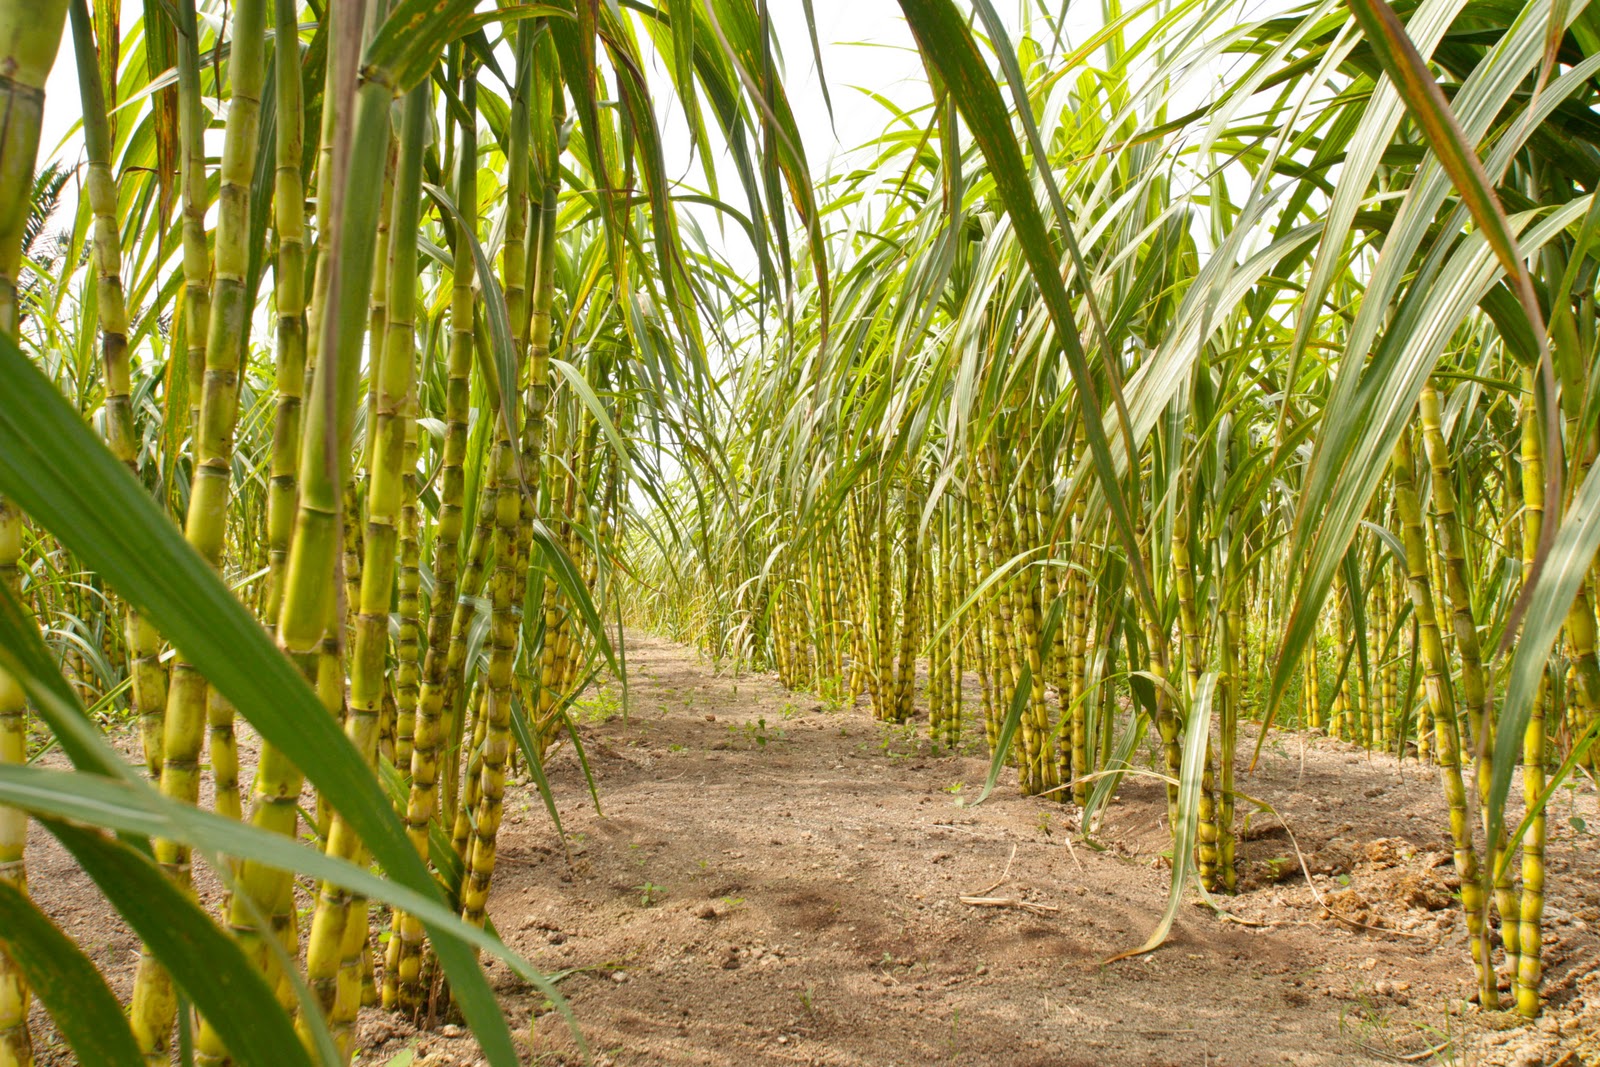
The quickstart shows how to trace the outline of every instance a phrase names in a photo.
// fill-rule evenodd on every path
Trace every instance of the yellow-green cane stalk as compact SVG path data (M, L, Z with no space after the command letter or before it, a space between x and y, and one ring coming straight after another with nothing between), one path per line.
M998 738L999 719L1007 714L1020 683L1023 661L1016 636L1020 629L1013 588L1016 580L1014 576L995 584L989 638L995 654L994 714L996 718L996 734ZM1007 514L1000 506L1000 495L996 487L1002 483L1003 465L997 448L991 441L982 451L989 477L982 480L989 572L995 573L1015 552L1014 530ZM1019 730L1014 754L1019 767L1019 786L1026 789L1029 776L1025 730Z
M1235 801L1234 790L1234 771L1237 743L1237 725L1243 690L1244 612L1243 545L1236 539L1230 548L1224 567L1224 578L1221 645L1223 684L1217 691L1221 702L1219 784L1217 796L1219 887L1230 893L1237 891L1236 840L1233 830ZM1236 529L1242 516L1234 516Z
M451 850L464 864L469 857L472 823L478 802L483 749L486 729L485 712L488 696L486 685L480 684L468 696L471 708L470 718L463 723L463 735L455 747L465 758L451 760L460 774L461 763L465 762L465 771L462 778L465 788L452 818L446 816L451 825ZM484 503L485 510L493 514L498 496L497 476L491 475L490 491ZM498 450L490 462L497 464L500 458Z
M821 540L815 559L818 575L817 601L821 616L821 643L819 671L821 694L828 700L836 699L842 682L840 665L841 647L841 635L839 611L839 585L835 541L831 531ZM947 511L944 544L949 544L948 517Z
M530 222L529 183L531 157L529 112L534 72L533 27L525 20L518 25L516 36L517 76L511 103L510 127L506 155L506 204L502 250L502 283L513 344L519 363L525 358L529 328L531 324L528 287L534 265L529 262L528 247ZM523 477L532 477L531 472L523 472ZM511 388L511 383L502 383L505 388Z
M481 749L477 807L461 893L461 911L465 921L482 927L495 866L497 836L503 813L506 770L511 751L512 679L521 628L533 518L533 493L521 480L534 476L538 445L524 432L502 425L491 472L498 489L493 499L495 567L490 583L491 618L483 744ZM516 359L520 372L528 328L533 325L527 304L527 177L530 165L529 106L533 86L533 36L526 22L518 31L518 73L507 158L508 173L506 235L502 266ZM515 447L521 449L522 470L514 470ZM514 389L515 383L501 382L503 389Z
M332 185L330 217L337 221L327 247L329 305L322 311L321 359L314 359L313 401L306 415L300 454L300 496L294 535L290 547L277 634L279 645L306 669L318 657L317 685L327 707L339 707L343 679L338 657L320 649L324 635L338 633L337 599L330 590L339 543L338 511L354 424L356 387L373 267L377 198L362 195L364 184L378 168L388 139L392 90L383 69L367 68L356 93L347 160L335 153L335 167L323 179ZM250 860L243 865L228 921L259 965L266 966L265 938L275 935L255 927L254 913L275 916L283 910L291 880L286 873ZM264 746L257 774L251 822L260 828L289 836L297 826L297 802L304 777L274 746ZM333 26L334 56L329 80L336 89L354 74L340 55L361 27ZM203 1027L199 1044L205 1062L221 1059L215 1032Z
M950 553L950 597L942 617L949 619L959 605L964 604L971 589L966 543L965 501L951 495L947 506ZM967 649L967 635L972 628L964 618L961 625L950 634L950 690L951 706L943 741L950 751L956 751L961 738L965 712L964 689ZM836 544L829 543L836 574L838 565Z
M386 316L387 337L374 372L376 392L367 483L367 509L360 594L350 668L349 709L344 729L369 766L375 766L388 650L390 604L394 588L401 512L405 494L404 460L409 432L409 404L415 377L415 307L423 141L428 116L429 88L425 83L406 96L396 180L390 263L391 297ZM308 944L307 978L322 1008L332 1017L334 1038L347 1049L359 996L359 980L352 1006L347 977L341 990L341 966L348 961L352 939L359 950L365 934L365 907L352 907L352 897L344 888L325 882L320 889ZM332 818L326 853L358 863L362 857L361 842L342 818ZM349 929L360 918L360 931Z
M495 867L497 835L503 811L506 769L511 743L511 684L520 620L512 610L517 590L517 540L521 517L520 495L513 479L509 436L497 446L494 461L495 568L490 583L491 613L491 649L487 674L476 816L472 823L470 851L466 855L466 871L461 896L461 913L465 921L481 927L485 920L488 894Z
M1155 711L1154 717L1161 740L1167 771L1167 801L1169 825L1176 827L1178 823L1178 788L1182 767L1182 755L1179 724L1166 686L1171 676L1171 652L1169 630L1163 621L1146 612L1143 616L1148 658L1147 668L1156 680L1154 697ZM1138 532L1147 571L1152 571L1152 536L1142 527Z
M948 618L953 610L954 568L950 557L951 539L951 509L947 505L939 509L933 542L928 553L927 596L927 616L932 626ZM947 629L936 637L930 663L928 700L930 739L940 745L949 732L950 719L955 710L951 682L954 658L952 632ZM825 605L828 577L826 552L824 547L819 554L820 588L825 594L818 602L820 608ZM818 629L826 641L827 625L825 619Z
M391 261L390 246L392 203L398 148L396 139L391 137L383 169L374 259L375 266L368 312L368 365L375 370L369 375L365 406L365 424L368 430L362 440L362 452L356 473L356 478L365 478L370 470L371 454L376 442L374 434L370 432L376 420L380 383L375 369L381 364L387 339L389 273L385 266ZM350 599L350 610L355 613L359 595L358 582Z
M985 597L971 609L972 622L967 628L969 633L980 686L980 711L985 736L992 751L996 743L996 728L992 697L991 675L992 671L987 638L987 598ZM978 587L980 576L980 561L986 548L979 532L981 517L981 503L969 494L963 503L963 548L965 556L966 588L971 591Z
M128 321L121 269L122 250L118 221L118 191L111 167L111 135L92 32L92 19L84 0L74 0L71 11L87 162L86 192L93 218L93 244L96 273L96 302L100 319L104 398L104 433L111 452L133 470L137 460L131 401L131 372L127 333ZM165 710L167 683L166 669L160 661L160 637L154 628L129 606L125 617L134 707L139 718L141 742L146 767L153 778L159 775L161 764L161 725Z
M121 240L118 225L117 183L111 168L111 132L98 70L98 54L93 36L92 19L85 0L72 0L70 11L79 84L87 162L85 188L92 217L92 240L101 345L104 399L104 436L113 455L132 469L137 461L131 405L131 371L127 337L128 321L121 269Z
M1185 488L1180 488L1181 496L1173 522L1172 547L1172 568L1178 597L1180 637L1185 667L1186 697L1192 701L1204 669L1196 599L1196 583L1192 564L1190 512L1192 494ZM1217 818L1217 804L1213 779L1214 765L1209 739L1206 743L1206 758L1199 801L1196 854L1198 873L1203 885L1212 891L1217 888L1220 857L1219 848L1220 834Z
M195 0L176 0L177 21L176 60L178 95L181 225L183 285L182 309L185 325L189 418L191 427L199 425L212 299L212 260L205 219L211 205L204 139L208 118L200 83L199 25L195 10Z
M445 736L444 706L447 689L452 623L458 599L459 549L463 523L467 431L473 351L471 329L475 267L464 226L458 223L453 268L450 345L448 351L445 424L433 566L435 586L431 606L421 688L416 711L409 794L406 815L407 830L420 855L428 855L428 827L437 810ZM414 1015L422 1007L422 924L408 917L394 932L403 941L398 962L398 1007ZM456 201L463 218L472 219L476 205L476 139L470 107L459 131ZM474 99L470 78L463 86L463 103Z
M367 326L380 198L369 195L373 176L381 173L389 139L389 108L393 95L388 71L369 67L361 72L346 175L324 175L323 182L333 186L328 196L319 196L319 212L326 203L334 232L313 300L320 296L321 278L326 273L330 293L315 319L320 333L311 361L314 370L300 447L299 498L296 522L289 552L278 638L287 651L308 651L322 639L325 602L332 597L333 559L342 548L340 521L349 444L353 436L360 356Z
M28 1023L31 995L23 975L4 948L0 946L0 1067L29 1067L33 1061L31 1036ZM19 765L27 763L28 753L25 695L21 687L9 673L0 670L0 764ZM27 893L25 858L28 819L19 809L0 806L0 880ZM14 594L20 592L18 565L22 549L22 520L16 508L0 497L0 579Z
M1400 674L1401 649L1398 633L1383 672L1385 746L1399 758L1404 757L1401 717ZM1391 629L1402 611L1403 603L1397 563L1386 569L1383 585L1383 593L1387 607L1385 615Z
M238 415L238 383L251 314L246 295L250 206L265 67L266 0L244 0L234 6L230 60L230 101L220 170L213 293L206 330L205 367L194 440L195 464L184 536L212 567L221 567L230 501L234 437ZM163 795L192 805L198 798L200 756L209 715L207 680L180 656L173 661L163 733L160 789ZM140 1047L152 1061L166 1062L177 1004L168 976L148 955L143 956L135 981L131 1017ZM156 841L156 859L185 892L191 886L190 849L178 842Z
M1593 335L1595 311L1592 298L1585 297L1580 317L1565 300L1553 301L1551 323L1555 370L1561 382L1561 398L1569 453L1566 492L1568 502L1588 478L1600 451L1600 428L1584 422L1593 412L1584 410L1585 335ZM1568 612L1565 629L1569 653L1569 715L1573 735L1580 733L1600 716L1600 662L1597 658L1600 625L1594 613L1600 589L1600 558L1591 563L1588 581L1581 584ZM1570 265L1548 245L1545 252L1551 278L1568 273ZM1592 772L1600 767L1600 755L1592 746L1582 758L1582 765Z
M1358 657L1351 662L1352 679L1351 686L1356 712L1356 730L1358 743L1367 749L1371 748L1374 740L1372 706L1372 694L1370 689L1369 674L1363 661ZM1352 606L1356 591L1352 590Z
M274 221L277 240L274 301L276 308L276 402L270 459L267 504L268 575L263 617L274 627L282 601L283 576L298 498L298 456L307 355L305 221L303 88L297 35L283 34L275 51L276 144L275 149ZM298 0L275 0L274 25L286 27L296 24Z
M1013 628L1009 627L1012 649L1014 693L1022 687L1022 671L1028 670L1026 701L1020 724L1019 786L1025 795L1039 794L1054 785L1055 768L1043 674L1043 662L1039 647L1042 627L1036 567L1023 568L1009 583ZM1019 407L1014 416L1015 454L1022 457L1017 466L1009 497L1000 513L1000 523L1007 546L1005 558L1030 550L1035 542L1033 498L1035 494L1036 458L1032 445L1034 440L1033 413Z
M530 123L539 61L533 26L525 21L518 29L518 86L513 106L511 140L511 187L530 199L527 184L516 179L535 162L542 181L537 191L537 201L520 210L514 198L508 209L506 250L503 264L514 347L519 355L526 351L524 409L520 437L520 524L517 537L518 571L511 609L518 614L517 627L522 630L521 612L528 597L534 524L538 517L550 378L550 352L555 281L555 245L560 185L556 129L545 130L535 146ZM564 114L564 91L558 82L551 87L550 119L558 124ZM517 279L519 232L522 279ZM537 594L531 600L542 610L544 596ZM537 720L539 704L530 702L530 711ZM535 730L536 743L542 744L543 732Z
M962 533L957 498L947 498L939 512L939 560L933 563L938 593L928 624L935 625L950 617L963 600L962 579L965 569L960 544ZM939 690L941 694L941 717L933 731L933 741L954 752L962 734L962 627L958 625L946 631L939 640ZM832 559L832 544L824 540L824 566ZM828 662L827 673L830 685L837 672L834 662Z
M1339 668L1335 678L1337 682L1330 715L1329 736L1345 740L1352 739L1353 708L1349 698L1351 657L1350 604L1351 591L1341 575L1336 577L1334 588L1334 662Z
M1431 383L1424 387L1419 404L1424 444L1432 475L1431 493L1456 641L1456 651L1461 663L1461 688L1474 756L1474 775L1481 805L1488 800L1493 758L1494 728L1472 600L1472 585L1466 559L1465 541L1458 514L1452 462L1442 429L1442 404L1438 393ZM1503 915L1515 906L1509 872L1496 881L1497 904ZM1519 937L1501 928L1508 955L1513 960L1518 954ZM1498 988L1490 987L1481 990L1485 1010L1498 1007ZM1498 841L1488 846L1492 857L1497 857L1503 846Z
M1592 565L1590 580L1581 586L1568 612L1566 630L1571 662L1571 684L1574 734L1580 732L1600 716L1600 661L1597 657L1597 647L1600 643L1600 629L1595 612L1597 586L1596 575L1600 573L1600 560ZM1568 429L1577 457L1569 483L1569 499L1592 473L1599 431L1584 435L1574 419L1568 419ZM1592 746L1583 759L1583 765L1592 771L1600 764Z
M400 555L397 585L397 610L399 625L395 649L396 664L394 686L397 719L394 764L404 783L409 786L421 663L420 592L421 588L418 501L416 466L419 446L417 425L418 395L414 384L407 405L407 435L402 462L404 485L399 527ZM417 280L414 275L409 284L415 285Z
M6 117L0 128L0 329L15 336L18 321L17 290L24 232L28 220L43 112L45 85L59 48L67 14L67 0L7 0L0 4L0 113Z
M1433 726L1433 747L1448 808L1456 871L1461 880L1461 899L1481 992L1494 987L1496 979L1492 960L1484 950L1485 904L1478 876L1478 862L1459 758L1459 741L1448 657L1439 633L1428 566L1428 547L1413 473L1414 461L1410 429L1403 431L1392 458L1395 500L1401 522L1409 588L1417 624L1417 634L1424 668L1427 704Z
M1075 565L1068 570L1066 578L1069 617L1066 636L1067 670L1068 725L1065 735L1071 745L1070 774L1079 780L1073 788L1073 799L1081 807L1088 803L1090 784L1084 779L1091 771L1088 744L1086 670L1090 612L1092 592L1086 576L1086 567L1089 561L1087 510L1083 494L1079 494L1073 505L1072 525L1073 541L1067 556ZM1084 432L1080 424L1074 429L1074 452L1082 455Z
M524 507L537 508L546 441L550 390L550 356L553 327L557 224L560 184L557 161L552 151L541 156L541 172L544 178L537 221L537 242L532 264L533 280L528 332L529 350L525 416L522 438L524 476L532 482ZM535 736L543 746L553 734L543 727L555 700L543 671L543 653L541 649L540 676L541 686L536 718L539 729ZM556 116L561 113L562 90L558 85L553 92ZM548 644L555 640L555 631L547 627L544 640ZM545 594L554 606L554 589L547 583ZM544 612L544 597L537 599L540 610ZM546 622L551 612L545 611Z
M1595 612L1587 588L1581 588L1567 615L1566 630L1572 663L1572 691L1573 703L1578 715L1577 726L1580 731L1600 716L1600 662L1597 658L1597 625ZM1596 766L1592 748L1584 762L1591 770Z
M573 446L572 454L566 466L570 473L565 483L565 501L562 513L567 517L561 527L563 546L569 557L582 562L580 568L586 586L593 587L591 562L586 555L587 547L578 527L591 528L591 477L599 427L578 404L575 397L569 397L568 413L578 427L572 434ZM564 697L573 692L582 662L582 634L572 607L568 605L561 613L553 661L554 685L550 691L553 696Z
M1375 564L1374 576L1370 583L1372 605L1370 612L1378 639L1378 660L1374 666L1378 673L1378 683L1374 709L1376 740L1384 751L1393 751L1395 736L1395 710L1392 705L1392 694L1388 687L1390 657L1385 650L1384 642L1393 628L1393 615L1389 590L1390 572L1381 559Z
M1320 730L1322 726L1320 696L1320 676L1318 668L1317 642L1314 629L1304 657L1303 724L1311 730Z
M902 605L892 713L893 722L902 723L909 721L913 712L918 620L918 579L922 569L921 563L922 547L920 534L921 492L913 475L908 477L904 494L902 512L904 565Z
M885 722L891 717L894 700L894 682L892 594L892 537L889 525L888 495L880 480L876 498L876 539L873 549L875 553L875 581L872 589L874 600L876 672L871 681L875 717Z
M1517 914L1519 928L1514 995L1517 1014L1534 1019L1540 1012L1540 990L1542 982L1542 916L1544 907L1546 814L1539 802L1545 786L1545 711L1549 675L1534 698L1523 740L1522 778L1530 825L1522 840L1521 870L1522 885ZM1522 555L1525 575L1531 574L1541 536L1545 509L1545 466L1543 422L1539 415L1533 369L1522 369L1522 401L1519 415L1522 495Z
M852 706L864 691L869 690L872 659L871 644L871 627L869 623L867 563L869 555L865 547L865 524L860 512L859 491L851 491L848 496L846 510L846 536L851 565L846 567L851 617L851 669L847 680L846 699Z
M989 709L991 748L998 747L1003 717L1008 713L1020 673L1013 633L1012 616L1013 604L1007 581L1002 580L993 587L987 618L986 639L991 652L991 705ZM998 571L1013 550L1009 540L1009 525L1002 521L995 485L1000 477L999 463L992 443L984 447L983 453L990 476L981 482L982 508L981 534L985 555L986 569L991 575Z
M455 609L452 617L443 691L443 737L448 752L455 753L460 750L464 728L464 701L469 695L464 692L470 629L477 610L474 600L480 593L494 538L494 498L497 488L491 477L485 477L481 487L475 522L465 563L458 583ZM459 803L461 761L453 758L446 762L441 788L440 805L446 823L458 822L463 814ZM457 826L455 838L458 844L465 840L463 827Z

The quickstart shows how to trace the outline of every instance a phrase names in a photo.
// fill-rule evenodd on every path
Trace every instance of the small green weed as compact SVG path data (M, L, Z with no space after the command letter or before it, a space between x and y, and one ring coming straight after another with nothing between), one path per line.
M602 685L590 690L571 704L572 717L576 722L595 725L602 724L621 714L622 706L620 695L608 685Z
M746 745L752 748L765 748L769 742L784 739L786 735L783 730L769 727L767 721L763 716L757 719L740 724L729 723L727 728L731 736L737 739L742 738Z

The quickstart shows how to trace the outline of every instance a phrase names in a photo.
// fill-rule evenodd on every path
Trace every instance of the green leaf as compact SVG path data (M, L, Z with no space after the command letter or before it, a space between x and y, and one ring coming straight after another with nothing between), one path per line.
M993 790L1012 747L1013 740L1031 698L1032 675L1030 665L1024 662L1014 695L998 733L984 787L977 797L967 802L967 806L975 806L985 801Z
M1486 235L1504 271L1510 278L1544 357L1546 334L1542 312L1518 243L1482 163L1456 119L1455 113L1393 9L1383 0L1345 0L1367 40L1478 225Z
M184 896L152 861L129 846L82 827L47 818L41 820L101 890L218 1033L238 1062L269 1067L312 1063L290 1017L278 1003L274 989L241 950L237 942L221 930L197 904Z
M115 1067L142 1067L144 1061L120 1005L91 960L13 885L0 879L0 944L25 977L29 988L49 1012L55 1025L82 1062Z
M533 523L533 540L539 545L547 568L554 577L563 594L574 604L612 671L620 676L621 669L601 618L590 594L583 576L560 541L541 520L535 519Z
M1495 840L1504 822L1505 808L1531 715L1554 645L1562 630L1568 612L1600 548L1600 477L1592 469L1571 501L1540 572L1533 583L1523 618L1522 632L1510 664L1497 728L1487 812L1488 840Z
M555 992L553 983L492 934L468 925L433 892L423 893L280 835L163 797L141 779L128 784L76 773L13 765L0 765L0 803L49 818L105 827L122 833L178 841L202 851L249 859L332 883L364 897L387 904L423 919L436 941L440 932L477 951L492 954L551 999L574 1029L574 1036L583 1044L569 1009Z
M543 766L538 743L532 735L527 720L526 710L519 699L513 694L511 721L512 733L551 819L558 838L565 847L566 837L560 819L558 807Z
M1142 946L1109 957L1108 963L1153 951L1164 943L1174 922L1192 871L1199 821L1199 800L1210 736L1211 714L1217 679L1215 672L1208 672L1200 677L1184 730L1184 746L1177 801L1177 824L1173 829L1173 848L1169 894L1165 910L1156 928Z
M485 374L485 380L491 383L501 416L507 440L516 442L519 436L516 420L517 407L518 359L513 340L507 305L493 265L469 223L446 191L425 181L421 187L454 223L458 236L464 236L473 259L480 288L481 306L488 329L493 357L493 374ZM526 493L528 473L521 470L520 452L513 449L513 463Z
M396 94L406 92L429 73L449 44L494 22L533 17L574 18L571 11L555 5L530 3L507 7L484 13L475 13L476 0L401 0L390 13L367 48L363 58L363 67L387 80Z

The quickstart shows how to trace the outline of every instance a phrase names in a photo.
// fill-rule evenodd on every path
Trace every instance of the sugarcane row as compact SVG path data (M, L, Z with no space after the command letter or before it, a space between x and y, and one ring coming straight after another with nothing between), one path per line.
M515 378L499 380L472 246L489 236L479 209L475 58L452 45L444 71L458 106L441 128L427 80L400 99L391 129L389 97L365 84L356 100L374 119L356 124L376 148L373 194L343 203L343 234L370 232L370 246L340 257L326 243L334 230L336 109L324 106L309 149L305 137L307 52L267 46L268 30L300 25L295 0L242 0L231 5L226 126L219 167L205 159L204 68L194 2L188 0L151 28L176 66L175 194L181 263L163 432L180 444L188 497L159 482L190 544L224 576L258 575L242 593L374 771L388 782L395 808L466 922L484 925L507 782L566 738L568 705L593 674L600 648L572 595L611 602L609 554L623 532L624 464L600 432L632 433L629 411L610 387L621 336L614 315L563 357L580 365L593 397L583 401L552 367L555 331L564 95L548 34L526 21L515 31L516 85L502 162L508 177L497 283L508 313ZM292 838L311 831L326 854L365 864L363 842L319 797L304 802L300 769L266 744L245 798L232 707L131 608L121 628L104 627L98 647L69 657L66 672L87 705L106 695L106 678L91 661L126 662L145 768L164 796L196 805L208 773L215 811ZM358 1008L378 1002L421 1019L449 1013L449 996L418 921L400 912L378 918L391 934L380 949L367 902L336 885L299 886L290 873L249 860L235 864L219 916L273 983L285 1010L299 1011L295 988L269 941L298 961L344 1058L351 1057ZM69 13L82 93L106 442L116 456L151 481L135 432L111 113L87 4L57 0L25 15L19 55L50 58ZM115 597L96 583L23 583L23 553L70 572L82 569L0 501L0 575L39 619L67 610L86 618ZM249 241L255 171L271 164L272 374L245 389L255 293ZM127 1010L147 1062L166 1064L177 1047L179 993L153 953L141 953ZM33 1063L27 983L0 950L0 1066ZM5 83L13 111L4 156L33 161L47 63ZM22 690L0 671L0 759L21 764L29 757ZM25 890L25 816L0 808L0 877ZM326 318L330 286L352 259L365 259L371 294ZM240 417L270 422L262 479L240 474ZM4 237L3 328L16 335L19 235L12 226ZM156 861L192 897L192 853L178 841L155 842ZM202 1018L193 1039L197 1063L232 1062L217 1030ZM447 175L456 215L431 212L423 173ZM450 259L435 270L418 257L422 237L440 234ZM355 384L364 344L368 386L358 435ZM271 87L274 140L262 148L259 117ZM335 98L340 64L329 57L321 97ZM359 34L370 40L387 6L373 3ZM513 741L513 715L526 723L527 747ZM3 203L27 205L26 190L4 189ZM312 893L308 921L296 904L297 889Z
M1274 638L1282 629L1283 516L1219 491L1259 443L1240 430L1218 462L1182 462L1148 480L1164 490L1140 534L1144 568L1159 578L1155 615L1131 593L1129 571L1104 514L1093 520L1085 492L1063 505L1062 493L1084 444L1070 417L1043 437L1041 409L1011 409L951 477L940 456L893 465L869 456L861 475L804 526L781 530L758 572L697 570L659 595L635 600L637 620L726 660L774 670L782 683L840 706L865 696L876 719L908 725L924 707L929 740L950 753L1003 752L1022 793L1077 806L1086 831L1098 827L1110 792L1147 742L1153 766L1167 777L1170 822L1176 831L1183 746L1203 673L1217 673L1198 801L1193 866L1208 892L1235 892L1239 885L1236 779L1242 721L1262 731ZM1546 780L1554 766L1569 755L1592 770L1587 740L1600 717L1600 671L1596 662L1595 567L1577 596L1525 735L1499 739L1480 633L1483 591L1532 566L1544 508L1543 444L1531 372L1524 372L1519 402L1498 427L1500 451L1491 477L1456 469L1441 431L1439 392L1427 386L1368 513L1373 526L1398 532L1397 545L1373 534L1359 541L1325 606L1275 725L1319 733L1367 750L1432 764L1442 789L1481 1005L1536 1016L1540 1007ZM1528 824L1511 856L1506 827L1486 844L1488 794L1496 745L1517 745ZM1504 530L1506 550L1468 558L1466 530ZM1596 433L1572 422L1569 430L1593 462Z

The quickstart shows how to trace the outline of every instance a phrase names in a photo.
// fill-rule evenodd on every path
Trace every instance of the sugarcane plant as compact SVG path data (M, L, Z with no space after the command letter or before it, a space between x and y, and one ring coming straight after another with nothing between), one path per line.
M1595 421L1600 405L1593 330L1596 209L1590 167L1558 143L1588 145L1590 10L1530 6L1469 41L1454 6L1421 5L1402 17L1375 0L1312 4L1257 22L1237 22L1227 4L1170 4L1149 28L1118 8L1079 46L1045 14L1017 39L988 3L902 0L934 91L931 110L891 114L889 128L822 188L851 222L829 234L832 286L809 288L803 310L754 327L714 449L686 465L669 512L634 537L647 592L630 599L638 622L810 689L842 674L883 719L906 721L907 661L926 660L929 731L947 745L978 736L1025 793L1075 805L1089 834L1143 747L1168 785L1175 901L1191 874L1211 893L1240 887L1239 776L1273 729L1298 728L1431 765L1443 792L1480 1004L1538 1014L1547 802L1556 781L1590 764L1595 719ZM828 574L840 556L846 589L794 597L795 575ZM1179 118L1168 104L1189 90L1200 104Z

